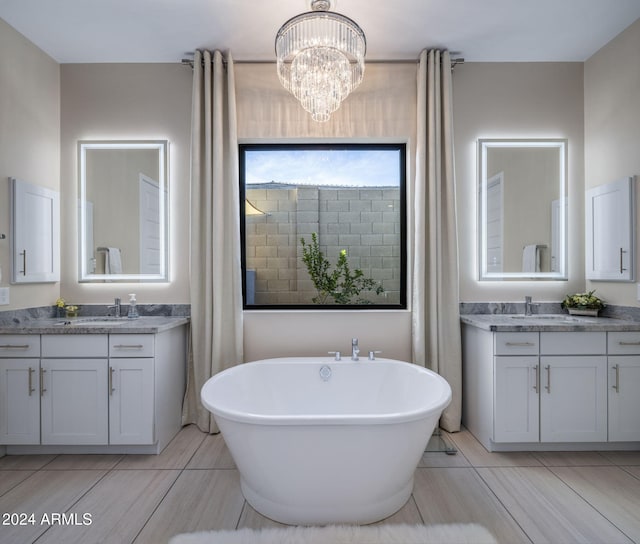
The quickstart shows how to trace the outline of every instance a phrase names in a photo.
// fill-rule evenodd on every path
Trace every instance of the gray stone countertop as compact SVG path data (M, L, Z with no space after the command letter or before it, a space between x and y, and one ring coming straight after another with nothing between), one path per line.
M565 314L540 314L529 316L510 314L466 314L461 316L461 322L476 327L486 330L500 332L527 332L550 331L566 332L589 331L640 331L640 321L629 320L606 317L591 317L573 316Z
M0 323L0 334L125 334L151 334L160 332L189 323L189 317L142 316L136 319L92 316L93 317L63 318L43 318L28 320L17 323Z

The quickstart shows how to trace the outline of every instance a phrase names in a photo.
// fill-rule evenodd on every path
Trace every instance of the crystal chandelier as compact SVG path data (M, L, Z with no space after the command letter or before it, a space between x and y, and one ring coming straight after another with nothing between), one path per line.
M331 114L338 109L341 103L362 81L364 70L364 58L366 50L366 41L364 33L354 21L345 16L335 12L329 12L330 4L329 0L312 0L311 5L312 11L300 14L292 18L282 25L276 36L275 45L277 60L277 72L282 85L298 99L305 110L311 113L313 120L320 122L328 121Z

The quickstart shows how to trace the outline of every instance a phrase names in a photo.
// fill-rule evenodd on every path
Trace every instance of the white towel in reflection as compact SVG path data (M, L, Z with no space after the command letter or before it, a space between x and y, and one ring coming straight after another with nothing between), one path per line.
M119 248L113 247L108 247L105 256L105 273L110 274L122 274L122 263L121 252Z
M540 253L539 248L537 244L531 244L524 247L523 251L522 268L522 272L540 272Z

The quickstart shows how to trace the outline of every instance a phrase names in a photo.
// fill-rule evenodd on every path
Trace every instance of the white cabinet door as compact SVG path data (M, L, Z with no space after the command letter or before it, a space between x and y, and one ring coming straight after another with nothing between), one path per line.
M60 280L60 229L59 192L11 178L12 198L12 218L11 241L12 269L12 283L56 282Z
M40 444L40 438L39 359L30 359L0 359L0 444Z
M109 362L109 444L151 444L155 443L154 422L154 358L112 358Z
M609 434L609 441L640 441L640 356L610 356L608 361L609 367L608 412Z
M42 393L41 400L41 431L43 444L108 444L108 401L107 378L107 359L41 359L41 368Z
M494 418L494 442L537 442L539 438L539 399L538 395L539 373L538 356L534 357L495 357Z
M540 441L545 442L598 442L607 440L607 360L605 356L541 356L540 361L541 376L540 399Z
M586 231L585 264L587 280L634 281L635 275L635 179L629 177L618 181L593 188L586 192L585 215Z

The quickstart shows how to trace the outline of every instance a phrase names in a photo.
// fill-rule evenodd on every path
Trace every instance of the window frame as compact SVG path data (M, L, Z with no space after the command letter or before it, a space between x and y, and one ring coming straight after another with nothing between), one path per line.
M239 143L238 147L239 169L239 200L242 285L242 292L243 310L317 310L321 311L330 310L343 310L347 311L358 310L407 310L407 304L407 148L406 142L380 142L350 143L331 141L318 143L276 143L272 142L256 143ZM375 303L369 304L247 304L246 229L245 201L246 195L246 152L258 150L293 150L390 150L399 151L399 193L400 209L399 213L400 227L400 299L398 303L382 304ZM336 260L329 257L332 262Z

